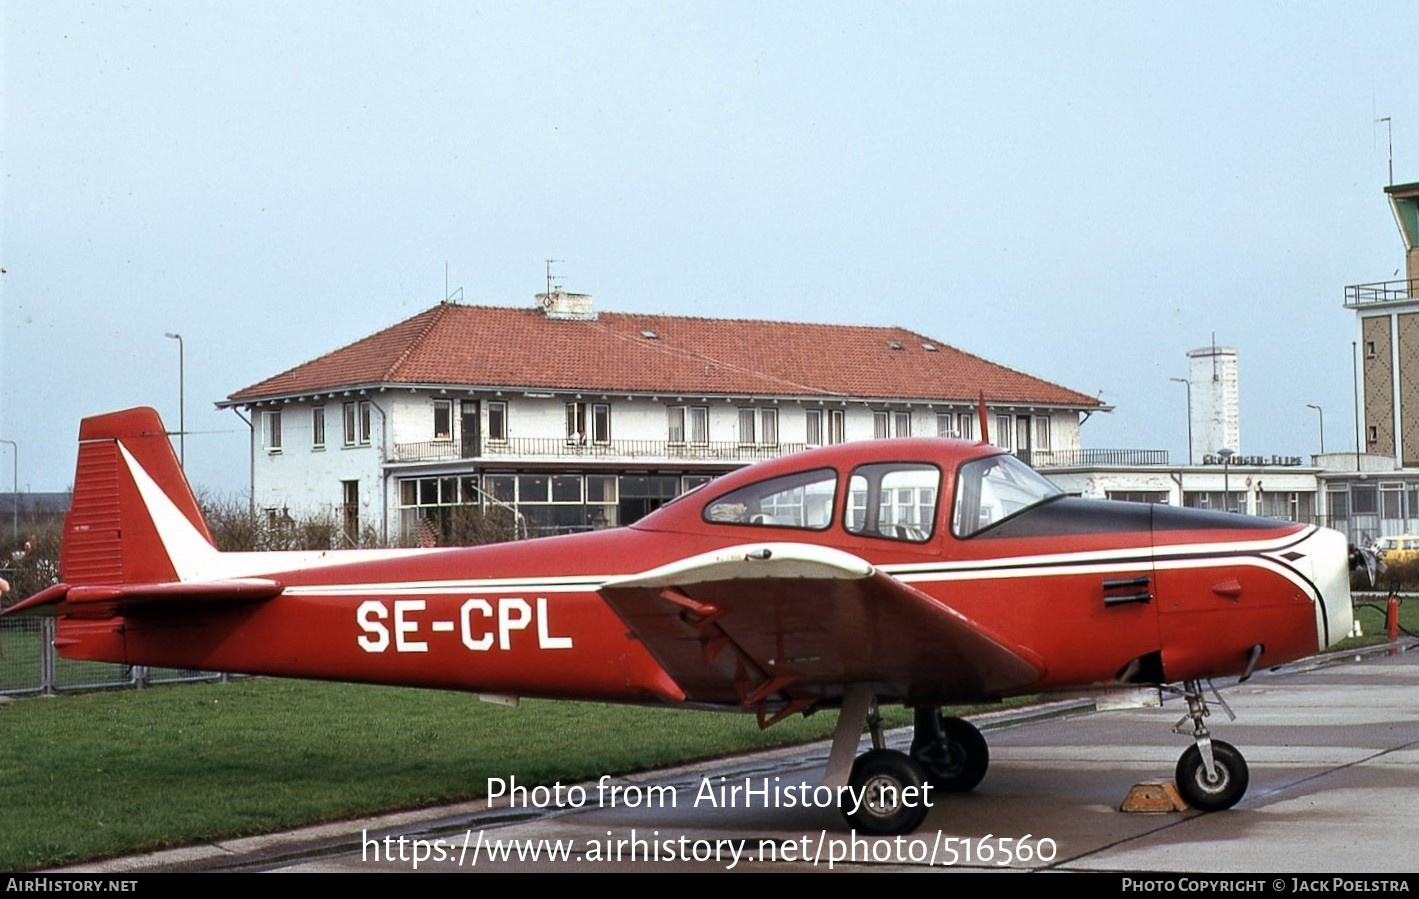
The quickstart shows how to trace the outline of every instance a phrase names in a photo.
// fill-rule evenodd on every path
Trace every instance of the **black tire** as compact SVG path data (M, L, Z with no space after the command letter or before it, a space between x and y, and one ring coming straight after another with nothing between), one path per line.
M989 768L989 751L987 741L975 726L960 718L947 717L939 719L944 741L929 741L919 737L913 741L911 756L921 765L933 787L943 792L970 792L981 782Z
M1176 782L1180 792L1189 805L1202 811L1220 811L1233 807L1246 792L1249 782L1248 767L1241 753L1232 745L1221 741L1212 741L1212 748L1216 778L1215 782L1209 782L1201 752L1195 744L1189 747L1178 760L1176 771Z
M893 750L872 750L859 757L855 762L850 777L851 797L845 791L839 808L849 826L858 832L875 835L901 835L911 833L921 825L929 810L925 775L920 766L906 754Z

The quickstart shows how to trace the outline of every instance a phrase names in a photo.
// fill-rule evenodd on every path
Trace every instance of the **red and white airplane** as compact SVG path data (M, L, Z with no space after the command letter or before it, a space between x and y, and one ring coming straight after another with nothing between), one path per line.
M800 711L841 709L825 780L853 828L882 835L911 832L927 815L930 791L970 791L987 772L988 746L976 727L939 711L946 704L1063 690L1152 696L1173 683L1189 708L1174 730L1193 739L1177 764L1178 787L1192 806L1210 811L1233 806L1247 789L1247 765L1234 746L1209 738L1204 681L1295 660L1326 648L1350 632L1349 549L1340 533L1311 526L1182 508L1070 498L1021 462L993 446L945 439L900 439L845 444L779 458L727 474L624 528L471 548L225 553L215 549L156 412L138 408L84 420L71 510L66 520L58 584L7 610L58 615L56 646L65 658L473 691L492 697L539 697L754 711L764 727ZM900 702L917 710L910 754L884 749L877 706ZM875 747L853 761L865 724Z

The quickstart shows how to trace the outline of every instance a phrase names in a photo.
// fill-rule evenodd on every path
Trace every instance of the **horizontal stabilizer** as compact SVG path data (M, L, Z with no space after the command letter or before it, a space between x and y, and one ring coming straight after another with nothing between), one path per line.
M3 611L0 615L35 615L92 617L131 613L148 607L262 601L278 596L285 588L274 580L258 578L243 578L208 582L180 582L93 586L55 585Z

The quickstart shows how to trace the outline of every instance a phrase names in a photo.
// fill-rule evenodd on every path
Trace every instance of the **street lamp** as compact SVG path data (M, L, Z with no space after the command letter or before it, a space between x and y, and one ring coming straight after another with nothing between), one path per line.
M179 393L180 409L179 426L180 448L180 465L185 471L185 387L184 383L185 377L185 350L182 336L177 333L167 332L164 337L177 340L179 344Z
M1323 411L1321 406L1314 404L1306 404L1307 408L1315 409L1318 413L1319 421L1320 454L1324 455L1324 436Z
M1222 447L1216 452L1224 461L1224 511L1232 511L1230 507L1229 472L1229 468L1230 458L1236 453L1233 449L1226 447Z
M1188 437L1188 465L1194 464L1191 419L1192 412L1190 380L1182 378L1170 378L1171 381L1183 384L1186 388L1187 406L1187 415L1188 425L1187 429Z
M8 444L12 447L13 473L12 514L13 540L17 549L19 545L18 534L18 445L14 440L0 439L0 443Z

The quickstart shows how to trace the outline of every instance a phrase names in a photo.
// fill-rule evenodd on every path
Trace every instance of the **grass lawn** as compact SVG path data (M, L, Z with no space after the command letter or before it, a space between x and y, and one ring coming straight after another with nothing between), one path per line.
M836 713L795 718L760 732L752 716L531 700L514 709L482 703L470 694L257 678L223 684L193 684L20 700L0 705L0 870L24 869L228 836L245 835L376 812L482 796L489 777L515 776L522 784L567 782L831 736ZM895 708L888 721L908 724L909 712Z
M1386 600L1382 598L1374 601L1357 602L1354 612L1355 619L1360 622L1364 637L1348 638L1337 645L1335 649L1346 649L1386 642L1387 638L1385 629L1386 611ZM1419 635L1419 598L1400 599L1399 612L1400 638Z

